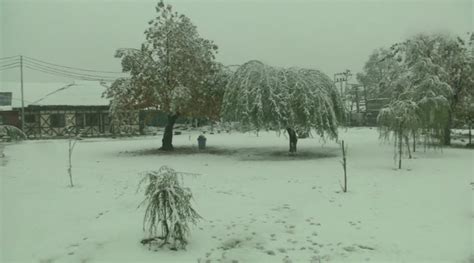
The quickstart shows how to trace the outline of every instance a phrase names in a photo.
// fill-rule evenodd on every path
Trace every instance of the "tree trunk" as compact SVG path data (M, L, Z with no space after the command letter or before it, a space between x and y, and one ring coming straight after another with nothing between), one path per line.
M291 128L287 128L287 130L289 137L289 153L291 154L296 153L297 149L297 141L298 139L295 131Z
M472 132L471 134L472 126L472 122L470 122L469 125L469 146L473 145L472 144Z
M397 168L401 169L402 159L402 151L403 139L402 126L400 123L399 132L399 136L398 140L399 146L399 167Z
M404 137L406 138L405 139L408 152L409 158L410 159L412 159L412 157L410 149L409 139L408 135Z
M443 144L446 145L451 145L451 135L452 117L452 111L450 110L448 114L448 121L444 129L444 133Z
M416 149L416 136L415 131L412 131L413 141L413 153L415 153Z
M160 150L167 151L171 151L174 149L172 144L173 132L173 128L176 121L178 117L178 114L171 114L169 115L168 116L168 121L166 127L165 125L165 129L162 140L162 146L160 149Z
M356 105L356 112L359 113L360 113L360 107L358 87L356 85L355 89Z

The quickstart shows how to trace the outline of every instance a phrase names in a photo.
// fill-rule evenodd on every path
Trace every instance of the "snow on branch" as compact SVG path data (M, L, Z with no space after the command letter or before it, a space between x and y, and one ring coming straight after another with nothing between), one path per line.
M259 61L252 60L239 67L229 80L224 97L223 116L226 121L240 121L245 126L257 131L262 129L279 131L290 127L299 131L310 132L312 128L322 137L337 138L337 128L344 114L343 105L331 79L326 75L317 70L297 68L279 68L266 65Z

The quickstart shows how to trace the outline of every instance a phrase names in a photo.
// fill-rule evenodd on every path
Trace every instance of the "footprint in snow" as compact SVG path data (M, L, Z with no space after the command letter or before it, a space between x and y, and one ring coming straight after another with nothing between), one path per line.
M350 246L343 247L344 250L348 252L353 252L357 249L355 247L351 246Z
M101 217L110 211L108 210L101 212L96 216L96 220L97 219Z

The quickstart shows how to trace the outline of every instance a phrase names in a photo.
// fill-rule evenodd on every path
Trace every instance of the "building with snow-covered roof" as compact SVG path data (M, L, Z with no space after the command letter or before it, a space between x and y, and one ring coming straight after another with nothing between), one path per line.
M24 93L24 127L21 127L21 107L22 103L20 83L2 82L0 88L0 92L11 93L13 110L9 111L0 111L0 119L7 119L9 123L4 123L22 128L29 138L53 138L66 136L70 130L74 134L81 134L84 136L105 136L116 133L125 131L129 134L137 134L139 131L139 115L137 111L124 112L124 117L120 125L128 127L125 129L121 129L116 122L113 126L109 114L109 101L102 97L105 87L96 82L46 83L24 83L23 87ZM16 120L11 117L16 114Z

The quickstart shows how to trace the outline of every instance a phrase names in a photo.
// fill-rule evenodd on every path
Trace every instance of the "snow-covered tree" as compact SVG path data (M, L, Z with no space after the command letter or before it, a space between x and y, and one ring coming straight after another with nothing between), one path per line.
M455 109L455 116L460 123L468 127L469 131L469 141L468 146L472 147L472 127L474 124L474 34L472 31L470 34L470 39L466 50L468 59L469 67L464 69L464 71L470 70L472 72L470 74L466 74L468 79L464 79L464 89L460 90L458 96L458 102Z
M366 99L389 98L393 96L392 82L396 79L397 75L401 68L401 67L397 61L397 58L393 57L391 52L389 49L382 48L374 50L368 60L364 65L363 72L356 75L357 81L365 87L367 95Z
M453 39L444 35L426 35L420 34L402 43L397 43L391 47L391 53L387 54L387 59L393 59L398 65L392 68L392 72L385 74L390 76L391 101L389 105L381 111L378 118L382 137L387 139L387 134L393 133L395 139L399 141L400 154L402 145L401 139L405 138L408 152L410 152L409 137L413 139L413 151L415 151L416 142L418 138L423 137L425 145L448 144L450 140L450 129L452 121L452 117L457 105L460 104L462 94L472 85L472 76L466 73L472 70L466 51L460 39Z
M461 93L460 100L455 110L455 114L458 121L461 125L467 126L469 133L468 132L469 139L468 146L472 148L472 128L474 124L474 87L465 90ZM474 76L474 71L473 74Z
M240 121L242 125L252 130L274 130L278 132L285 130L289 133L290 147L290 153L296 152L297 132L310 133L313 129L321 137L337 138L337 128L344 114L343 104L332 80L326 75L317 70L296 68L277 68L266 65L259 61L252 60L239 67L229 80L223 102L223 119L229 121Z
M187 16L173 11L171 5L165 5L161 0L156 7L157 16L149 22L150 27L145 31L145 40L140 49L118 49L115 56L121 59L123 71L130 73L130 79L118 79L107 94L116 104L116 109L123 109L123 106L138 108L153 107L168 114L168 120L162 140L162 150L173 150L172 140L174 124L179 116L200 116L208 112L208 104L203 102L203 98L207 96L206 86L221 68L218 64L214 62L217 46L211 41L200 37L196 27Z
M143 224L143 229L148 232L149 237L142 240L142 244L155 243L159 243L160 247L169 243L171 249L185 248L190 230L189 223L196 223L201 217L191 206L192 193L189 188L185 188L180 184L178 175L181 174L173 169L163 165L158 171L152 171L147 173L139 185L146 184L145 193L145 200L139 205L146 205L146 209ZM157 236L160 229L161 231L161 236Z
M399 163L399 169L401 169L402 162L403 140L405 138L407 151L410 152L410 148L408 139L410 134L415 130L416 132L421 122L418 116L420 110L417 103L412 100L395 100L386 107L381 110L378 116L379 130L381 139L386 140L393 139L395 152L394 157L398 156L396 150L398 149Z
M472 88L474 81L472 74L472 58L470 58L467 46L463 40L459 38L455 38L445 35L436 34L432 35L420 34L402 43L395 44L392 48L392 56L397 58L403 68L403 72L399 78L406 84L404 89L396 94L405 93L418 98L414 99L425 106L424 111L420 111L425 115L421 119L425 122L424 126L434 131L436 136L442 136L442 141L445 145L449 145L454 112L461 99L461 94L467 89ZM436 106L436 111L430 106ZM398 99L396 95L394 99Z

